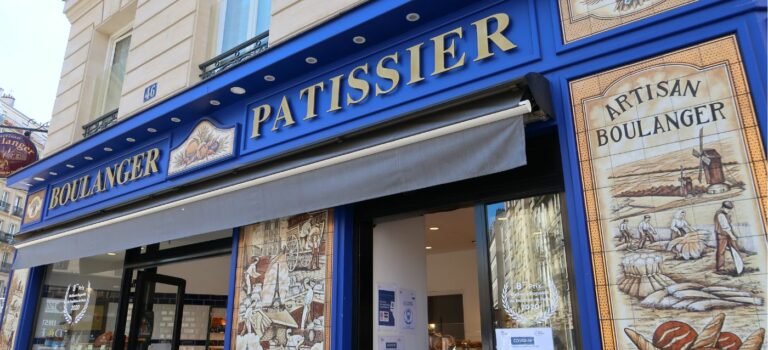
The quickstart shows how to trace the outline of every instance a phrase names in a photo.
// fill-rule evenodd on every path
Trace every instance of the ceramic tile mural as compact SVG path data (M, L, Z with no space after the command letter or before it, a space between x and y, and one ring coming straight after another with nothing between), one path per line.
M8 287L6 308L2 320L2 328L0 328L0 350L7 350L14 349L17 328L21 314L29 273L29 269L22 269L18 270L14 270L11 277L11 281Z
M697 0L559 0L560 15L562 24L563 40L567 43L605 31L632 22L696 1Z
M601 329L604 349L724 349L729 344L742 344L739 349L765 349L763 341L768 310L765 299L768 288L766 214L768 205L765 156L736 40L729 36L637 63L570 82L575 125L589 231Z
M234 155L234 146L236 130L235 127L227 129L218 128L212 123L204 119L194 128L188 138L180 145L171 151L168 172L169 175L175 175L194 168Z
M44 200L45 200L46 191L44 189L28 195L27 198L23 221L24 224L30 224L35 223L40 221L43 207Z
M329 349L330 322L325 318L330 315L333 233L333 215L331 210L326 210L277 219L243 227L240 235L235 299L237 303L234 315L233 342L237 349L280 350L322 350Z

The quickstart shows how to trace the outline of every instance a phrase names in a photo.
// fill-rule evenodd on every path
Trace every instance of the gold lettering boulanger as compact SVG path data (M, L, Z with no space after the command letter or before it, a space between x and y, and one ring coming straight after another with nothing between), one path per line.
M304 120L310 120L317 117L317 99L326 98L331 107L325 112L334 113L354 105L363 103L368 98L395 93L402 78L407 86L427 80L422 69L422 57L427 58L431 56L434 69L427 77L433 77L459 70L464 65L488 59L494 55L493 47L505 52L518 47L503 33L510 25L509 14L497 13L471 23L475 28L474 41L477 50L473 58L469 52L464 52L457 42L471 32L460 27L435 36L424 42L413 45L400 52L389 53L378 60L375 66L367 63L353 67L347 74L340 74L328 79L329 85L327 90L325 81L317 82L300 89L296 101L285 95L281 97L279 105L262 104L251 109L252 126L251 139L259 139L267 127L272 132L279 132L281 128L290 127ZM302 119L295 119L292 108L301 103L305 112ZM402 62L404 67L402 72L395 68ZM376 83L370 82L373 78L381 81ZM347 92L343 96L342 91L344 85Z
M160 149L154 148L122 159L100 169L97 172L93 177L89 174L75 179L58 186L52 188L49 204L49 210L88 198L96 194L107 191L115 187L125 185L159 172L157 163L160 155Z

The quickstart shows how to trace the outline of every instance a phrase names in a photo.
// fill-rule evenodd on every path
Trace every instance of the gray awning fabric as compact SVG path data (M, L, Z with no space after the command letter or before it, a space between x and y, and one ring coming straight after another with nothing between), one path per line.
M421 113L398 123L356 135L321 146L188 187L157 196L134 204L32 236L19 243L14 268L23 268L126 249L250 224L270 219L357 202L500 172L525 165L525 140L523 116L518 116L341 163L249 187L242 187L248 181L358 150L517 106L520 101L520 92L506 92L428 113ZM203 194L232 187L238 190L200 199Z

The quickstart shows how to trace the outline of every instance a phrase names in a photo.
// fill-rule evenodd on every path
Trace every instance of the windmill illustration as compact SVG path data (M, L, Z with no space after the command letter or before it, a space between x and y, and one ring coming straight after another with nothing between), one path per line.
M730 190L730 186L725 183L725 178L721 156L715 149L707 148L706 150L703 145L703 127L699 133L699 148L692 151L693 156L699 159L698 178L699 183L702 183L702 172L705 176L706 183L708 184L707 193L712 194L723 193Z

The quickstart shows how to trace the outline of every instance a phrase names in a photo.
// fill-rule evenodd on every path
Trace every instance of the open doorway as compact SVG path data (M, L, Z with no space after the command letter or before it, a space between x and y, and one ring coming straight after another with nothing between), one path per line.
M215 257L192 260L149 268L134 270L134 281L126 321L127 348L156 350L163 349L198 350L214 350L223 349L226 308L229 280L230 255L223 255Z
M230 283L232 238L230 230L151 245L127 251L123 282L123 291L120 302L124 304L124 310L118 320L117 331L125 336L115 342L116 349L165 350L219 350L224 348L227 303Z
M373 232L374 334L374 349L398 348L429 349L481 349L482 345L479 288L478 289L477 250L475 239L474 211L471 207L405 218L384 218L376 220Z

